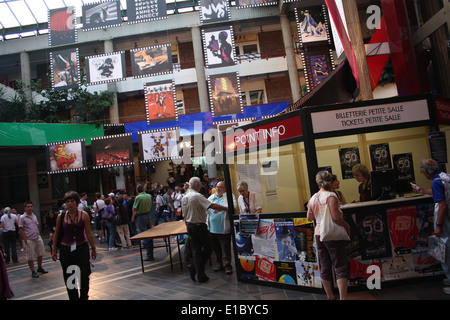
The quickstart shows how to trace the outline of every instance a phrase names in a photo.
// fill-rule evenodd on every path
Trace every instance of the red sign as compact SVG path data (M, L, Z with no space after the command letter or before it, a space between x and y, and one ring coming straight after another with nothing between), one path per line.
M302 129L300 116L295 116L289 118L277 121L267 124L245 130L237 128L229 134L224 136L224 149L226 153L230 152L272 143L273 142L279 142L288 139L302 136Z

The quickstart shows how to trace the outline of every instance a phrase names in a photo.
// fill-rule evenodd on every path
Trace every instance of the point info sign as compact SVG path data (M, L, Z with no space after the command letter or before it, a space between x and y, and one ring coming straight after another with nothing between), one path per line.
M226 153L249 148L270 144L275 142L278 143L285 140L302 136L302 129L300 115L273 122L244 130L237 128L224 136L224 149Z

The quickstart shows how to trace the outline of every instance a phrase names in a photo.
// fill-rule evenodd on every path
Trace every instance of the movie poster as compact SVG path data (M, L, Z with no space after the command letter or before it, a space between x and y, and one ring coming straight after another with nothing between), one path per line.
M392 256L386 212L381 210L377 211L370 209L365 212L361 212L356 215L356 225L358 226L361 237L361 256L362 260L383 258Z
M141 159L140 163L153 162L174 159L179 158L177 139L178 135L178 128L169 128L164 130L152 130L143 132L139 132L139 142Z
M147 117L147 123L157 123L161 122L174 121L178 119L178 115L175 104L176 100L175 93L175 85L173 81L165 81L145 84L144 87L146 105Z
M87 169L86 155L85 146L85 142L84 138L79 140L76 140L61 142L47 144L46 146L47 164L48 174L67 172L83 170Z
M349 148L340 148L339 151L339 159L340 157L342 175L343 179L354 179L353 172L352 174L352 169L355 165L361 163L359 149L358 147L351 147Z
M119 0L100 2L82 5L83 31L89 31L99 29L104 29L110 27L116 27L121 25L122 20Z
M305 218L304 219L296 218L294 221L294 228L295 236L294 241L298 254L298 259L301 261L316 262L316 256L314 246L314 232L313 223Z
M354 259L350 259L349 283L353 285L366 285L368 277L372 275L372 273L368 273L367 268L368 270L368 267L373 265L379 267L383 274L383 272L382 265L373 261L359 261Z
M80 70L78 48L72 48L63 50L50 52L51 74L52 88L56 90L62 90L66 89L75 88L80 85Z
M256 270L255 257L251 256L247 256L249 257L245 257L239 258L239 262L237 265L237 273L238 273L240 277L250 279L256 279Z
M314 263L303 261L295 261L296 274L296 278L297 284L302 286L309 287L318 288L322 288L322 282L321 282L319 265L318 263Z
M273 5L277 5L278 3L278 1L274 0L237 0L236 3L236 9L244 8L248 8L264 6Z
M235 55L234 35L232 26L227 27L204 29L202 31L204 51L206 66L209 68L214 68L218 67L231 66L236 64Z
M211 109L212 117L241 113L243 112L241 91L240 87L239 76L236 72L224 74L214 75L208 75L209 94Z
M121 135L109 136L91 138L91 147L94 165L94 169L109 167L133 165L134 164L132 138L131 134L125 134Z
M167 44L168 45L161 45L144 48L130 50L131 58L131 64L132 74L134 78L143 77L147 77L166 74L173 73L173 66L172 61L171 46Z
M413 181L416 179L415 178L412 153L405 153L401 154L396 154L392 155L395 175L395 179L400 180L404 180Z
M230 20L230 12L229 7L228 0L199 0L200 10L200 24L217 22L226 21Z
M292 262L297 260L297 249L295 245L294 239L295 235L294 228L294 224L292 219L280 220L275 219L274 221L275 225L278 257L277 260L280 261Z
M297 280L297 275L295 262L274 261L274 263L276 270L276 281L281 283L288 284L296 285L297 283L296 278Z
M163 19L167 19L167 6L165 0L127 0L127 11L128 23L132 24L137 23L150 21Z
M234 224L236 232L235 237L236 246L237 252L239 256L251 256L254 254L254 250L252 240L252 236L248 236L240 233L242 232L239 229L239 223L238 221L234 223Z
M122 50L121 52L91 56L86 57L86 70L87 84L92 85L104 83L124 80L126 77L125 54Z
M379 144L369 145L369 149L372 167L374 171L390 169L392 168L392 167L389 144L387 143L383 143Z
M75 7L66 7L64 8L53 9L48 11L48 31L49 47L61 45L73 44L77 42L77 30L75 27L76 22Z
M306 9L300 8L295 8L295 13L299 38L301 45L316 42L325 41L329 41L327 26L327 14L324 6L319 6L310 8Z

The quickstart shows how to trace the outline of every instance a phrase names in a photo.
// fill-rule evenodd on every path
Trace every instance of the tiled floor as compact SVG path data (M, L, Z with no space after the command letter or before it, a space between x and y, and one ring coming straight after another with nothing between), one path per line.
M324 294L302 292L252 284L248 284L237 282L235 274L229 275L213 272L212 267L207 266L207 273L211 279L206 283L201 284L191 280L185 264L180 268L176 244L173 244L172 250L174 269L170 268L169 258L165 248L155 248L155 262L144 262L146 272L142 273L138 248L114 251L106 251L106 245L97 243L98 255L97 260L93 261L94 265L90 279L90 300L170 300L193 301L222 300L250 301L267 300L327 300ZM61 268L59 262L52 262L47 245L43 265L49 273L42 275L37 279L33 279L26 262L24 253L19 254L19 264L8 264L7 269L11 287L14 293L14 300L68 300L63 281ZM441 279L435 279L398 285L383 286L381 290L362 291L349 293L349 299L356 300L450 300L450 295L445 295L442 291Z

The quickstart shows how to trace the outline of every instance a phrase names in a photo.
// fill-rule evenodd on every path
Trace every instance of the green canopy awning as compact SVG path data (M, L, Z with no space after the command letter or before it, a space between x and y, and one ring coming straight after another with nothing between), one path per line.
M91 138L96 137L104 136L104 130L103 125L96 127L96 125L78 124L59 124L37 123L0 123L0 146L41 146L50 143L74 140L81 139L85 139L86 146L91 144Z

